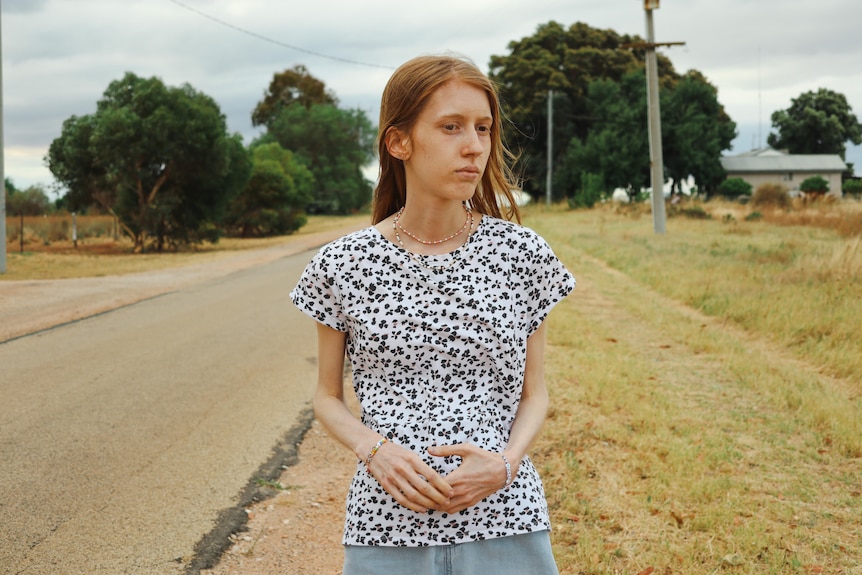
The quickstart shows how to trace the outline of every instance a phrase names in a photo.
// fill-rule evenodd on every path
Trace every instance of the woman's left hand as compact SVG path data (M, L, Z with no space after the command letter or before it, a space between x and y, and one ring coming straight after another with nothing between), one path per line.
M507 477L505 463L500 454L484 450L473 444L463 443L444 446L433 446L428 449L428 453L436 457L457 456L461 458L461 464L457 469L445 477L446 482L453 488L454 492L447 507L438 509L446 513L453 514L476 504L489 495L506 486ZM516 472L516 462L512 462L512 474Z

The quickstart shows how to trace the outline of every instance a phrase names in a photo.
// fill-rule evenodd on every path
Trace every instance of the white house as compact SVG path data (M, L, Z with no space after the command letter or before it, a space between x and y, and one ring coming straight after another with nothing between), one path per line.
M754 189L765 183L780 184L790 191L797 191L804 180L813 176L821 176L829 182L830 193L840 197L842 193L841 173L849 169L839 155L820 154L812 155L791 154L770 148L763 148L733 156L723 156L720 161L729 178L738 177L751 184Z

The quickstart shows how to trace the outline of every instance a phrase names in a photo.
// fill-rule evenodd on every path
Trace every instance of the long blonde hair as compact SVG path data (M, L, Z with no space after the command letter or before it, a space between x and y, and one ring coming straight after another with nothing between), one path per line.
M478 212L498 218L502 218L501 197L505 200L505 218L520 222L520 215L512 192L517 186L509 164L514 158L502 142L501 111L496 87L470 60L454 56L421 56L410 60L398 68L389 80L382 95L377 143L380 165L378 182L374 192L372 207L372 222L376 224L399 210L406 203L406 177L403 162L392 156L386 145L387 134L393 129L409 134L431 95L439 88L450 81L458 80L483 90L487 95L492 115L491 150L485 171L470 204Z

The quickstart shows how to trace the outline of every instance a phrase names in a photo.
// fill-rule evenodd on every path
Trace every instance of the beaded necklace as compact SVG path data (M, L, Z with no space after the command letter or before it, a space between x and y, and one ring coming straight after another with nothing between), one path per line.
M394 222L399 230L403 232L416 241L424 245L437 245L448 241L458 236L466 230L472 219L472 214L471 210L466 204L462 204L465 210L466 214L464 225L459 230L448 236L439 240L424 240L415 235L402 226L400 220L406 207L402 206L397 213Z
M393 229L398 244L415 262L424 267L437 272L445 271L461 260L460 253L466 242L452 253L452 260L445 264L439 266L429 264L406 248L400 235L399 228L406 232L399 224L399 219L403 211L403 207L397 212L393 222ZM473 225L473 215L471 210L465 206L467 213L467 221L464 229L468 228L472 231ZM459 235L464 230L462 229L452 237Z

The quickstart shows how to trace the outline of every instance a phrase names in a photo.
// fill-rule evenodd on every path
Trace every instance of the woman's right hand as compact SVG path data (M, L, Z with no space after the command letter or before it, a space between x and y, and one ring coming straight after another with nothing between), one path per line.
M421 513L433 509L438 509L447 507L454 492L453 488L415 453L395 443L387 442L380 446L370 461L367 470L400 505Z

